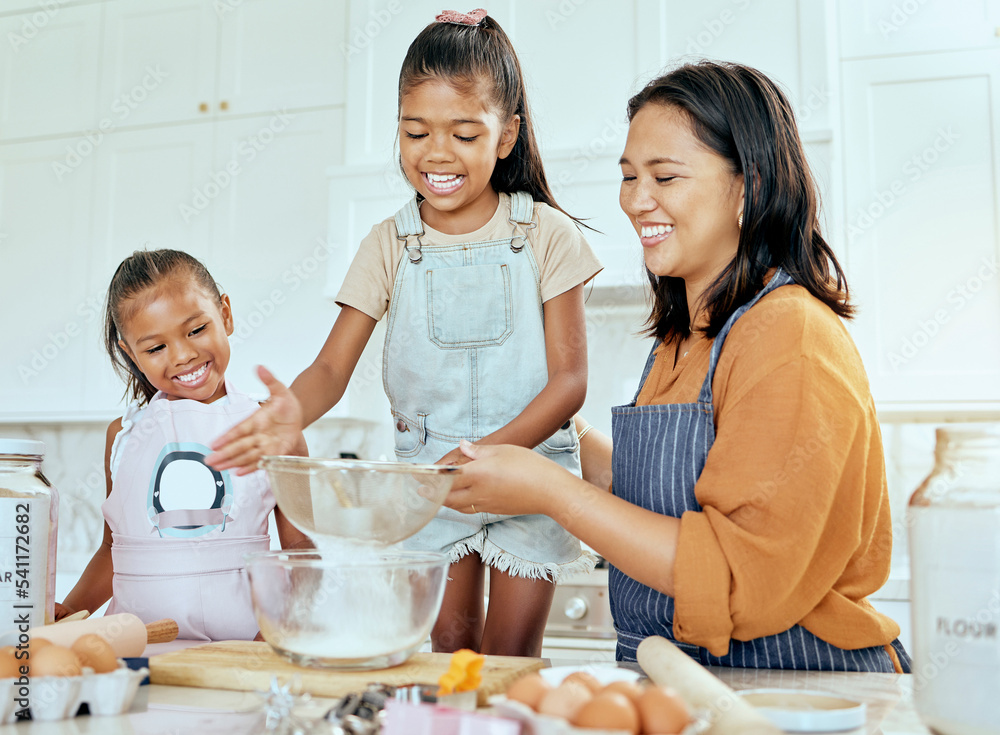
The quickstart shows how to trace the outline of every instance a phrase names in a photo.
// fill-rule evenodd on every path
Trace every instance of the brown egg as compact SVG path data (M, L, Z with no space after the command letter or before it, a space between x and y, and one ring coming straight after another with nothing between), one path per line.
M31 676L35 677L56 676L76 676L82 673L79 661L71 649L53 644L45 647L40 651L32 651L30 657Z
M74 641L71 650L76 654L81 666L88 666L98 673L105 673L117 669L117 659L114 651L110 644L102 637L96 634L87 634Z
M691 720L690 712L684 700L670 687L651 685L644 690L638 702L638 707L643 733L671 734L681 733Z
M603 687L602 692L616 692L625 695L632 703L637 705L639 700L643 693L643 687L633 681L620 680L612 682Z
M16 648L12 646L7 646L0 649L0 678L15 678L21 676L20 667L23 663L27 665L27 660L18 660L16 657Z
M506 691L507 698L524 704L534 710L538 709L539 704L543 698L553 688L538 672L531 672L513 682Z
M33 636L30 639L28 646L30 652L34 653L41 650L46 647L53 645L52 642L47 639Z
M569 681L561 684L543 697L537 709L539 713L570 720L575 716L578 711L590 701L593 695L585 685L578 681Z
M578 681L586 686L590 691L593 694L600 690L602 686L598 679L588 672L584 671L577 671L568 675L563 681L563 683L570 681Z
M624 694L612 691L597 694L577 712L576 716L571 720L571 724L580 728L593 729L624 730L636 735L640 732L640 722L639 715L635 706Z

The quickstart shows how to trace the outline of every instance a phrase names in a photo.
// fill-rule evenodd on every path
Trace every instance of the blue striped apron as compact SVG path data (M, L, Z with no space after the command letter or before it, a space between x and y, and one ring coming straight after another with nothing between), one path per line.
M612 409L613 460L613 494L632 503L664 515L680 518L686 510L701 511L694 489L715 438L712 383L723 345L735 322L764 295L781 286L792 283L792 279L780 268L766 286L749 302L735 311L715 338L711 351L709 368L696 404L635 405L639 390L631 403ZM882 646L847 651L827 643L798 624L784 632L747 641L731 640L728 654L715 657L702 647L673 640L674 599L638 582L611 565L609 582L611 606L618 638L616 658L635 662L637 645L650 634L666 637L703 665L782 669L896 672L892 660ZM649 355L639 385L640 391L654 363L655 344ZM897 640L892 643L905 670L909 670L909 658Z

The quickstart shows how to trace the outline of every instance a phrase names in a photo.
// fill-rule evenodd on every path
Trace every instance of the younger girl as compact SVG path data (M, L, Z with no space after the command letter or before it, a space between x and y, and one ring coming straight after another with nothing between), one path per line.
M282 546L303 544L305 537L281 517L262 470L240 478L211 468L204 461L210 439L257 411L258 404L226 381L233 321L230 303L202 263L182 251L138 251L121 263L112 280L107 297L105 342L115 370L127 381L126 393L136 402L108 427L105 460L108 496L102 508L105 517L104 542L58 611L57 619L82 609L95 611L113 595L108 613L132 612L146 622L167 617L177 621L182 640L253 639L257 633L243 558L245 553L269 549L268 517L273 508Z
M463 438L483 444L512 443L536 449L579 475L578 439L570 417L584 401L587 380L583 285L601 269L575 222L556 205L546 181L529 114L521 68L509 39L497 23L482 10L466 15L449 11L423 30L409 48L398 81L398 119L401 168L417 195L393 217L377 224L362 243L336 300L343 308L318 358L291 385L295 400L275 381L267 408L216 442L215 467L252 467L263 452L279 453L302 426L319 418L339 400L378 319L388 315L382 372L394 419L396 458L416 462L456 463L464 460L457 447ZM453 561L442 610L431 637L435 650L450 651L465 647L492 654L538 655L556 580L566 572L590 569L593 558L554 520L541 516L468 515L445 509L407 544L411 547L449 552ZM483 614L484 563L490 567L490 614Z

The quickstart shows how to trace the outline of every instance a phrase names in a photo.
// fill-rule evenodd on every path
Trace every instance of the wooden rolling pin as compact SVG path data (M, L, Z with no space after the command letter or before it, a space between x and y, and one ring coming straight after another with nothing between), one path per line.
M676 690L692 709L706 711L711 724L707 732L713 735L779 735L782 731L756 711L732 690L668 640L658 636L651 636L642 641L637 648L637 661L647 676L656 684L669 686Z
M44 638L55 644L69 647L81 636L92 633L99 635L110 643L117 657L140 657L148 643L170 642L178 636L178 624L172 619L162 619L146 624L134 614L122 613L32 628L27 632L30 637Z

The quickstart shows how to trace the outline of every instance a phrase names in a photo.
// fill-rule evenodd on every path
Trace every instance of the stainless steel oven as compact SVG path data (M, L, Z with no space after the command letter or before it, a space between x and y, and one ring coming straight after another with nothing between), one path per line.
M608 573L607 562L602 559L591 573L575 575L566 578L557 585L546 627L542 655L548 658L590 662L601 661L613 661L616 642L608 593Z

